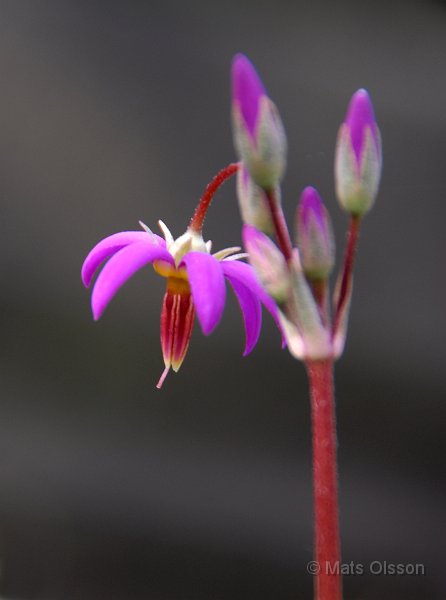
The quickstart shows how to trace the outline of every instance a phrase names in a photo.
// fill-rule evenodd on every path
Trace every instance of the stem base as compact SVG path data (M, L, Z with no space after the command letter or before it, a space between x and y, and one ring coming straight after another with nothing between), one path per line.
M320 361L307 361L306 365L310 384L312 423L313 453L313 472L315 519L315 539L314 558L318 565L318 572L315 577L315 600L342 600L342 584L340 570L341 560L340 547L337 473L335 411L333 377L333 360L322 360Z

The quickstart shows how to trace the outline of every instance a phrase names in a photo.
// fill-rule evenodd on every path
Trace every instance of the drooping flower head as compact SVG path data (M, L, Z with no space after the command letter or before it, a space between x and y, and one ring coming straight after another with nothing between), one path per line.
M276 186L284 173L286 162L286 138L283 126L276 107L268 96L262 83L254 67L247 57L242 54L238 54L233 58L232 69L232 116L235 146L240 159L244 164L254 182L262 188L267 190Z
M243 315L246 336L245 355L249 354L257 342L261 326L261 302L277 320L277 310L275 304L262 288L251 266L241 261L245 256L238 247L227 248L211 255L211 241L205 242L202 236L203 220L215 191L221 183L238 169L238 165L231 165L216 176L206 190L185 233L176 240L163 222L158 221L165 239L153 233L144 225L144 231L126 231L109 236L97 244L88 255L83 264L82 279L88 288L98 267L108 258L97 279L92 293L91 302L94 319L98 320L118 290L137 270L150 263L158 274L166 278L166 287L161 314L161 344L165 366L157 387L161 387L170 368L177 372L185 357L191 336L195 313L205 335L209 335L219 323L224 307L226 295L225 279L229 281L237 298Z
M348 107L346 118L339 131L336 150L335 163L335 179L337 196L342 207L354 215L360 216L366 213L372 206L376 197L380 180L382 167L382 154L380 133L375 118L373 106L368 92L361 88L353 96Z

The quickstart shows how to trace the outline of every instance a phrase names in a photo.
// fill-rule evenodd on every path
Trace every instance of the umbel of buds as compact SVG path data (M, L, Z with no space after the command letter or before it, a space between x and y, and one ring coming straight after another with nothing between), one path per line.
M375 200L381 176L382 162L381 142L380 133L376 123L372 104L369 95L366 90L360 89L353 95L348 108L346 118L339 131L336 149L335 162L335 180L337 197L342 207L351 214L361 216L370 210Z
M244 222L243 241L251 262L266 292L277 302L282 330L290 352L297 358L307 361L338 358L344 347L352 288L352 271L361 218L371 207L377 195L382 165L380 136L369 94L364 90L357 91L352 98L338 136L335 163L336 192L341 205L351 216L343 267L338 277L332 307L329 303L328 279L333 269L335 260L334 239L330 216L315 188L307 186L302 193L296 215L296 248L292 243L281 206L280 181L285 170L286 139L280 118L251 62L245 56L239 54L234 59L232 67L232 112L235 148L241 161L237 189L242 218Z
M252 64L243 55L236 55L232 66L233 90L232 110L235 147L241 162L237 189L243 222L243 241L250 262L263 288L276 305L282 334L291 356L305 362L310 384L312 426L315 536L314 555L316 566L341 563L337 491L336 436L333 382L333 362L342 354L345 343L352 292L354 259L362 218L370 209L376 198L381 172L381 140L369 94L362 89L354 94L338 136L335 164L336 192L341 205L350 215L343 264L338 275L332 301L329 286L329 278L335 262L334 238L329 214L315 188L307 186L302 192L295 220L296 248L292 241L282 208L279 185L285 168L285 137L278 114ZM341 574L329 573L322 569L315 576L315 600L342 600Z
M235 55L232 66L232 112L233 130L236 149L239 157L245 166L255 184L266 190L273 188L281 179L285 169L286 161L286 137L280 117L274 104L268 96L262 83L250 61L243 54Z

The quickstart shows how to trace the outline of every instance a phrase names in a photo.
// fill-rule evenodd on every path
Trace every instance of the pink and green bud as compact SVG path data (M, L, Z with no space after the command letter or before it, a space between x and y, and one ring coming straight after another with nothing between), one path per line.
M307 186L302 193L296 216L297 239L302 266L306 276L313 280L322 280L328 277L334 265L334 238L330 216L315 188Z
M243 229L243 239L244 245L249 255L249 260L265 290L280 305L279 314L281 328L291 354L299 359L312 359L316 360L328 358L332 355L332 347L329 334L321 320L318 308L309 285L302 270L297 249L293 250L292 260L288 264L283 255L274 243L265 234L246 224Z
M253 181L263 189L269 190L278 184L283 175L286 164L286 137L280 117L274 104L268 96L262 83L251 62L243 54L239 54L234 57L232 68L232 113L234 140L237 153L240 159L245 165Z
M243 227L243 238L244 246L248 253L249 257L249 261L254 268L261 283L269 295L279 303L285 302L288 299L290 291L290 277L289 270L283 255L271 239L263 233L248 224Z
M373 107L369 96L366 90L360 89L353 96L349 105L345 121L340 128L337 141L335 160L335 176L336 192L341 206L353 215L360 216L368 212L374 203L378 190L382 167L382 157L380 133L376 123Z
M260 187L253 182L245 166L242 166L237 173L237 193L240 211L242 219L245 224L250 225L267 234L272 235L274 228L268 203L265 193ZM278 187L274 198L280 198L280 191Z

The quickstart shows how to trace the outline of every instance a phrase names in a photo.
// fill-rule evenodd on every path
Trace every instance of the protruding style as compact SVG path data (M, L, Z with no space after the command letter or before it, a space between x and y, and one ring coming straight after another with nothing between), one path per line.
M246 258L239 247L227 248L211 255L211 243L204 241L201 230L205 214L216 188L227 179L228 173L235 173L235 165L231 165L217 176L206 190L195 213L190 226L184 234L175 239L165 224L160 221L159 225L165 239L153 233L143 224L144 231L128 231L111 235L97 244L88 255L82 267L82 281L88 288L97 269L107 260L95 282L91 299L94 320L99 319L114 296L126 281L142 267L152 264L156 273L166 278L166 287L161 314L161 344L165 366L157 387L161 387L170 369L178 371L185 357L191 336L195 313L205 335L209 335L221 320L226 298L225 279L231 284L242 311L246 336L244 355L251 352L258 340L262 323L261 304L265 306L279 324L278 310L274 302L263 289L252 267L239 259Z

